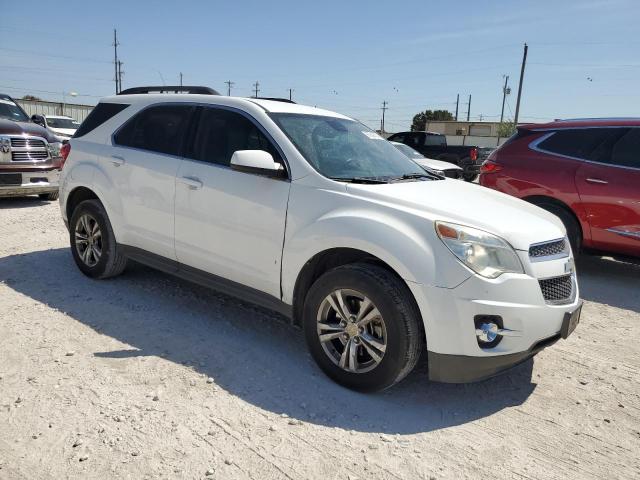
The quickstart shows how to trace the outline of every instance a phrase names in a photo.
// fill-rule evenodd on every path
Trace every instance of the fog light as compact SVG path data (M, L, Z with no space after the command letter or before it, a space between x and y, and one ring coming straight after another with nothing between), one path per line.
M482 323L476 330L476 335L479 343L493 343L498 336L498 331L499 327L494 323Z

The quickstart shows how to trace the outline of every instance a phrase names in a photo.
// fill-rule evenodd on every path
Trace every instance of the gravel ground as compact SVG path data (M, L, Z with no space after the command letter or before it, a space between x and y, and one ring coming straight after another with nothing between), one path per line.
M119 278L96 282L81 275L72 262L57 205L33 199L0 199L0 479L90 478L353 479L510 478L604 479L640 477L640 266L597 257L582 258L578 263L584 305L582 321L575 333L509 373L471 386L428 383L424 363L401 384L381 394L363 395L340 388L322 375L306 352L301 332L276 315L138 265Z

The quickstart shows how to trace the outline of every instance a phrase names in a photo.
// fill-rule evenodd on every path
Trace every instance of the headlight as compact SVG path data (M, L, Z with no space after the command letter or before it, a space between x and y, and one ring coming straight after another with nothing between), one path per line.
M489 278L496 278L504 273L524 273L523 267L514 249L504 240L492 234L471 227L436 221L436 231L441 240L456 257L469 268L480 275Z
M51 157L54 158L61 157L61 155L60 150L62 146L62 142L54 142L48 144L48 150Z

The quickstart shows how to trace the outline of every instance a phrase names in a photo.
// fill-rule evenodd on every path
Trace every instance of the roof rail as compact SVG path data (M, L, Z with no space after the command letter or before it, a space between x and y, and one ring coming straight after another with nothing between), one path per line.
M126 89L117 94L120 95L147 94L152 93L172 93L195 94L216 95L220 95L217 91L209 87L201 86L147 86L143 87L135 87Z
M294 104L297 103L289 99L284 98L272 97L251 97L251 99L264 100L275 101Z

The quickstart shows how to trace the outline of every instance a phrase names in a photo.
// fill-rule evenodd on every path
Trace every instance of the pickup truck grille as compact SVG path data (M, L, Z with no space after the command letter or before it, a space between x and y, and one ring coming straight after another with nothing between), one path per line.
M11 160L14 162L38 162L47 161L49 158L48 146L45 140L35 137L29 137L17 136L10 138L11 144Z
M48 159L48 154L46 151L42 151L18 152L14 151L12 154L12 161L40 161Z
M573 281L572 274L567 274L565 275L539 280L540 287L544 298L547 303L559 304L560 303L569 303L573 298Z
M33 138L23 137L11 137L11 146L14 148L29 148L46 149L46 146L43 140Z
M553 256L558 255L565 253L569 253L566 250L566 239L559 239L561 240L556 240L539 244L531 245L529 249L529 254L530 258L536 258Z

